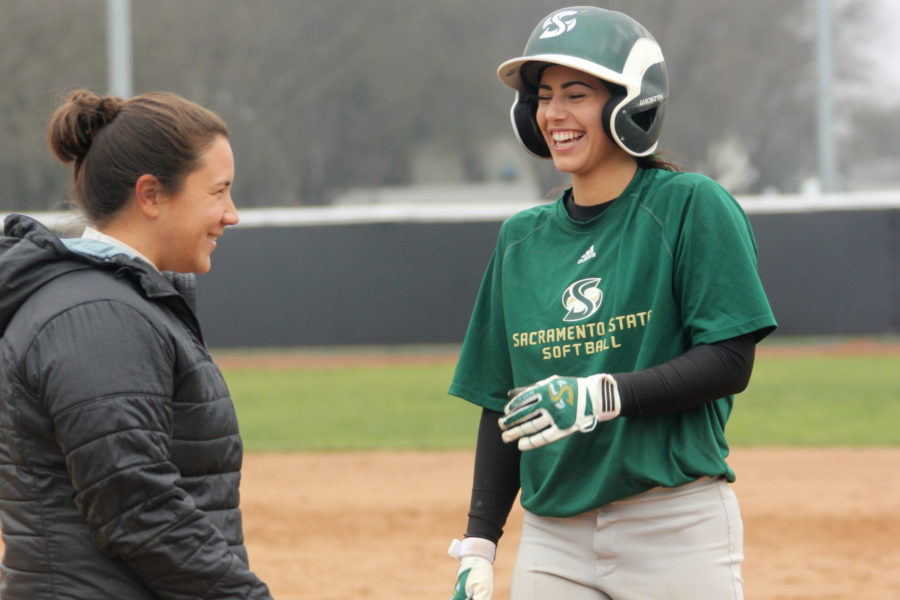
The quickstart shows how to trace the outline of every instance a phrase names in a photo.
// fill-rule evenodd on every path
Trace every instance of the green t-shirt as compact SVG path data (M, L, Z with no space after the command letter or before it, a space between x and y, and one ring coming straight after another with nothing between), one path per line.
M629 372L658 365L696 346L755 332L758 341L777 326L757 273L756 247L749 221L737 202L713 180L698 174L639 169L627 188L608 209L587 223L570 218L562 200L520 212L504 222L481 286L449 393L501 413L510 388L532 384L550 375L585 376L597 373ZM723 429L732 409L733 397L727 397L693 409L665 416L620 418L599 424L595 430L524 452L521 461L522 505L535 514L563 518L660 486L679 486L703 476L735 478L725 459L729 451Z

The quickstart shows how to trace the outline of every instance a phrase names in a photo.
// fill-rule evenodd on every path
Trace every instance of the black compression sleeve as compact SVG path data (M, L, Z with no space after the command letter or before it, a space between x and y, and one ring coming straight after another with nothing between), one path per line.
M753 333L712 344L695 346L683 354L661 365L633 372L612 374L618 385L622 416L651 416L683 411L744 390L749 382L755 355L755 337Z
M634 372L612 374L617 382L621 400L622 416L650 416L686 410L743 390L749 381L755 355L755 338L753 334L743 336L708 345L700 345L669 361L658 366ZM483 538L498 543L513 503L520 487L519 468L520 452L515 444L506 444L502 441L498 420L503 413L483 409L477 438L472 495L466 536Z
M466 536L483 538L497 543L503 533L503 529L520 486L520 475L519 471L520 451L515 443L507 444L502 441L498 420L502 417L502 413L484 409L481 416L476 447L473 485Z

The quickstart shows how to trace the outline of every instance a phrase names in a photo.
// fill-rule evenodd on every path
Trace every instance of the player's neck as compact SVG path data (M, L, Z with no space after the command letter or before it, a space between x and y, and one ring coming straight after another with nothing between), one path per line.
M574 202L579 205L586 206L598 205L618 198L627 187L634 176L637 169L637 162L629 155L626 160L608 161L587 174L573 174L573 183L572 190Z

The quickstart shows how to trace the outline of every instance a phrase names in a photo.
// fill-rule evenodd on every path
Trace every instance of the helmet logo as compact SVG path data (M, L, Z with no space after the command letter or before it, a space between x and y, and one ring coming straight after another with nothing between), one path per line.
M577 14L577 11L571 10L563 10L552 15L545 20L542 26L544 30L539 39L555 37L572 30L576 23L576 18L564 19Z
M653 96L645 98L639 101L638 105L639 107L647 105L653 103L662 101L664 97L663 94L658 94Z

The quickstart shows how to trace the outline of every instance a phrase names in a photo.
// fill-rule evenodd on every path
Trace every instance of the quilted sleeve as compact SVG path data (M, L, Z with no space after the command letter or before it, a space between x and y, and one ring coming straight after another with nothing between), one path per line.
M166 599L211 598L271 598L266 587L229 548L225 538L177 483L181 475L170 459L173 424L172 402L174 383L175 353L171 340L151 320L129 304L112 301L96 301L75 306L48 322L32 345L27 362L29 379L38 390L54 426L56 440L65 458L75 493L75 501L88 526L94 542L102 551L125 562L158 597Z

